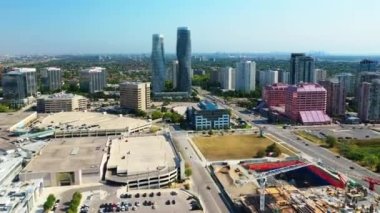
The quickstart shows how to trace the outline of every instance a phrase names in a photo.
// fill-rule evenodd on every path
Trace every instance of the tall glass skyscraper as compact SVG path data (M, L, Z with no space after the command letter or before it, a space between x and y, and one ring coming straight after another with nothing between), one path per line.
M315 64L314 58L307 56L303 53L293 53L291 54L290 65L290 83L292 84L296 84L302 81L302 82L306 82L311 83L309 82L314 82Z
M151 58L152 80L152 84L153 92L160 92L164 91L166 77L166 71L164 55L164 47L163 36L158 34L153 34L152 39L152 51Z
M177 30L177 40L176 51L178 62L178 73L177 90L183 92L191 92L191 45L190 30L186 27L179 27Z

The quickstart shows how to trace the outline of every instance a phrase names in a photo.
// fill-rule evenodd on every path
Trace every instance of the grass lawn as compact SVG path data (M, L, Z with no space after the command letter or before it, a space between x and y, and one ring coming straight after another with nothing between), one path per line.
M260 149L264 149L273 143L272 141L266 138L261 138L256 135L226 135L224 136L199 136L192 138L192 139L198 148L202 153L206 159L211 160L241 159L254 157ZM286 154L292 155L293 153L281 146L279 146L282 152Z

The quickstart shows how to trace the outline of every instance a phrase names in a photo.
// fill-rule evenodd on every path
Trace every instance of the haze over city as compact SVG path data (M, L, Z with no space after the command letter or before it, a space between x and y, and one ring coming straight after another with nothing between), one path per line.
M90 0L74 1L76 0L59 1L39 0L34 1L22 0L18 1L0 1L0 24L2 28L0 43L0 54L74 54L119 53L149 53L151 49L151 34L160 32L165 38L165 52L170 53L175 53L176 28L180 26L187 26L192 30L193 51L201 53L212 52L295 52L322 51L338 54L378 54L380 43L380 30L377 26L380 21L380 15L377 11L380 7L380 2L376 0L359 1L355 0L320 0L316 1L308 0L265 1L259 0L210 1L194 0L175 1L171 0L150 1L146 0L115 1Z

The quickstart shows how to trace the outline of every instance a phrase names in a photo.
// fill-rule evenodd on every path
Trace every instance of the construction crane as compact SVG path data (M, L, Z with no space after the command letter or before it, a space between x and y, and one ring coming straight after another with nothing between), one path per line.
M256 178L258 182L260 189L260 210L262 213L265 209L265 194L266 184L267 178L273 176L283 173L291 171L305 167L315 164L310 162L306 163L302 162L297 164L281 168L272 170L265 172L259 173Z

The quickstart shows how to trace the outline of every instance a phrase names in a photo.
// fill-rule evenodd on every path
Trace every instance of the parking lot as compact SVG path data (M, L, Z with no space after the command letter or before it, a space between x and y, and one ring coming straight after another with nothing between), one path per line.
M99 212L124 212L128 211L145 212L201 212L198 207L197 201L188 193L180 190L164 189L156 189L154 190L139 190L130 192L120 193L118 202L113 203L111 202L104 202L99 205Z
M332 135L336 137L336 138L351 139L365 139L378 138L380 137L380 133L372 130L366 127L354 127L356 126L350 127L348 126L344 128L338 128L340 127L329 129L312 130L313 135L321 136L323 139L323 136L328 135Z
M125 187L112 186L100 184L92 184L94 185L80 186L50 187L45 189L41 198L35 207L34 212L42 212L42 205L49 194L53 194L60 200L53 212L66 212L72 198L73 193L77 191L82 193L82 199L79 208L85 210L80 213L119 212L155 212L159 213L174 212L194 212L198 213L203 211L198 208L199 206L198 201L189 193L185 191L177 189L158 189L136 190L129 190Z

